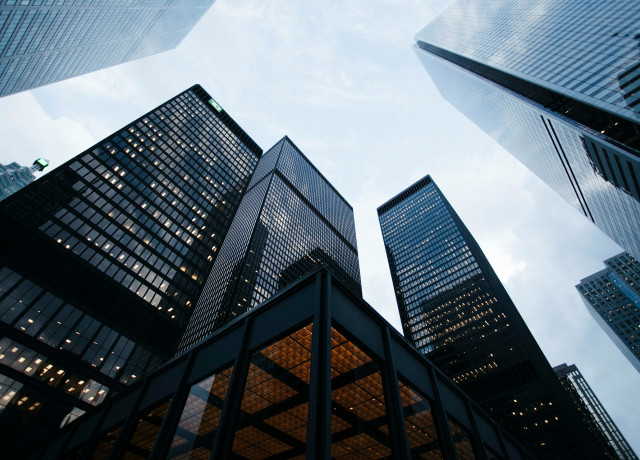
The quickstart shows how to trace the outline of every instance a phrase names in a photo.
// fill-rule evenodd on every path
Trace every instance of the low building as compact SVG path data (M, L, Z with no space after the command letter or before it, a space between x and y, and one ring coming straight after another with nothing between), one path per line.
M218 330L215 334L167 363L145 381L140 382L64 428L44 449L31 458L128 458L133 454L147 458L324 458L440 458L517 459L532 458L475 403L411 345L369 305L334 278L326 269L319 269Z

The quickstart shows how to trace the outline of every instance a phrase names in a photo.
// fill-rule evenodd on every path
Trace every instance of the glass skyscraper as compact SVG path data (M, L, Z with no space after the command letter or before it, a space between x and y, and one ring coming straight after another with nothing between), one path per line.
M209 276L180 346L181 351L211 334L216 329L264 301L290 283L322 265L332 269L335 276L355 293L361 295L360 276L353 209L292 142L286 136L264 154L259 163Z
M605 261L607 268L584 279L576 286L590 314L635 368L640 372L640 264L637 260L626 253L622 253Z
M584 377L575 365L562 364L553 368L567 394L568 393L592 432L596 433L609 458L613 458L628 460L637 460L637 457L593 391Z
M533 3L525 0L505 1L459 0L416 35L415 52L443 96L632 255L640 259L640 102L640 6L636 0L543 0Z
M33 173L42 171L48 166L48 162L40 157L30 166L22 166L15 162L5 165L0 164L0 201L12 194L16 192L36 179Z
M426 176L377 209L405 337L483 407L524 445L540 458L598 458L599 447L564 392L545 357L479 246L431 178Z
M0 96L5 96L175 48L216 0L144 0L133 2L129 0L111 0L107 1L87 0L0 0Z
M0 410L0 449L32 447L51 431L153 370L173 354L262 152L208 93L196 85L136 120L0 203Z

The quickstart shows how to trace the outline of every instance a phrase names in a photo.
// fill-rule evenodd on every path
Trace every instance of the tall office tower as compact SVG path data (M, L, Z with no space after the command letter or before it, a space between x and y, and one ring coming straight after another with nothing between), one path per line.
M585 422L597 436L609 458L637 460L637 457L587 382L575 365L562 364L553 368L563 387L579 410Z
M260 161L216 261L207 280L179 349L185 350L228 322L264 301L284 287L319 266L325 266L332 270L333 274L356 294L361 296L360 277L353 210L348 203L293 143L286 135L263 155Z
M110 393L119 392L172 356L192 310L260 156L261 150L203 89L196 85L126 126L0 203L0 400L0 450L12 446L20 449L20 439L28 446L60 426L66 416L81 413L102 401Z
M378 213L405 337L456 383L487 410L492 416L540 458L587 458L597 456L598 446L582 422L579 415L564 393L551 367L477 243L431 178L427 176L378 208Z
M0 96L4 96L133 60L175 48L216 0L148 0L133 2L129 0L111 0L107 2L97 2L93 0L76 0L72 2L61 0L7 1L0 1Z
M635 0L541 0L533 3L526 0L459 0L416 35L415 52L443 96L609 236L636 258L640 259L640 43L640 4Z
M576 286L589 312L609 337L636 369L640 372L640 263L627 253L622 253L605 261L607 268L584 279Z
M36 179L33 173L43 171L48 165L48 161L39 157L31 166L21 166L15 162L5 165L0 164L0 201L32 182Z

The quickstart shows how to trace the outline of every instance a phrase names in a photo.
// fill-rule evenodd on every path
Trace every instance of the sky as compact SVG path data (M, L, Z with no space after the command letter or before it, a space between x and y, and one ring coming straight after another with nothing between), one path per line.
M633 448L640 453L638 394L640 376L592 319L574 287L581 279L605 267L602 261L622 251L619 247L484 133L443 100L411 49L414 35L449 4L450 0L327 0L320 2L293 2L289 0L218 0L181 44L175 50L0 99L0 163L31 164L38 156L48 158L53 169L113 132L196 83L200 83L265 151L286 134L354 207L364 298L397 328L401 328L375 208L429 173L477 240L551 364L576 364Z

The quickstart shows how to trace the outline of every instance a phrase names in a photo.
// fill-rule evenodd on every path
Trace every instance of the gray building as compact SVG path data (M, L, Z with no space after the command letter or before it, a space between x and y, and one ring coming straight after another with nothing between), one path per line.
M589 312L610 338L636 369L640 372L640 264L637 260L626 253L622 253L605 261L607 268L584 279L576 286Z
M640 49L640 4L634 0L543 0L533 3L526 0L504 1L459 0L416 35L415 52L443 96L609 236L636 258L640 258Z
M329 267L337 278L356 294L361 295L359 263L356 242L353 209L348 203L292 142L286 135L262 156L204 287L181 343L180 350L184 350L209 335L218 328L266 300L287 285L322 265Z
M36 179L34 173L43 171L48 165L47 160L39 158L30 166L22 166L15 162L5 165L0 164L0 201L21 189L32 182Z
M603 452L561 387L546 358L478 244L432 179L426 176L378 208L378 214L405 337L509 431L539 458L601 458Z
M583 418L590 428L598 437L609 457L628 460L637 460L637 457L593 391L584 377L575 365L562 364L553 368L563 387L581 413Z
M77 0L73 2L62 0L30 0L26 1L0 0L0 96L4 96L80 75L175 48L216 0L143 0L135 2L128 0L114 0L99 2L95 0Z

